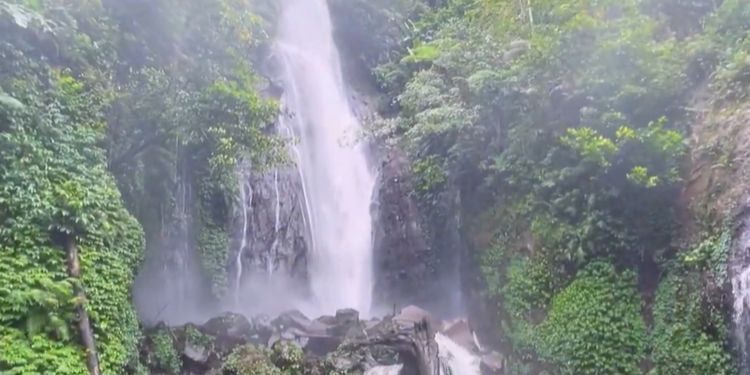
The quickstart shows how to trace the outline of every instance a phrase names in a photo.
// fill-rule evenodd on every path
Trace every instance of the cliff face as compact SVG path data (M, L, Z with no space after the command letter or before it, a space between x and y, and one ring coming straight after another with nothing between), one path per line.
M712 226L724 226L731 241L726 260L727 282L714 288L714 294L723 295L728 302L725 306L726 314L731 317L731 337L737 349L739 365L743 374L750 370L750 359L747 348L750 337L750 138L750 104L743 101L724 101L719 93L709 93L696 101L697 113L691 125L690 154L690 173L683 192L683 209L691 214L691 220L685 221L685 237L698 237Z

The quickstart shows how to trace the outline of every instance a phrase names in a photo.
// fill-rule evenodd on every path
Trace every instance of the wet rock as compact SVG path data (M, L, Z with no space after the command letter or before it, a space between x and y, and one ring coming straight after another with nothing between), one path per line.
M276 274L296 285L301 285L307 277L308 232L305 222L304 215L301 180L295 166L289 166L275 170L260 172L255 171L240 173L243 185L245 200L234 215L234 231L232 248L242 252L239 258L243 265L241 277L245 283L250 283L247 278L253 275L267 275ZM273 304L272 296L264 294L264 290L257 290L255 297L263 303ZM237 279L237 264L229 264L230 278ZM237 260L239 254L230 254L230 259ZM282 135L285 129L277 129Z
M182 354L191 361L200 364L207 364L210 354L209 348L189 342L189 340L186 341Z
M278 329L283 330L289 328L296 328L303 331L307 331L310 326L312 322L309 318L307 318L302 312L295 310L289 311L283 313L277 318L272 321L271 324Z
M393 317L393 321L406 326L412 326L415 324L426 321L429 325L433 327L437 327L437 322L432 316L429 312L417 306L409 305L401 310L398 314Z
M504 375L504 369L505 363L504 359L502 355L496 352L492 352L482 356L480 365L481 375Z
M373 204L373 217L375 224L373 255L375 263L375 305L390 307L394 305L400 308L413 302L425 306L432 298L430 286L438 277L431 271L436 260L425 239L417 203L413 197L413 180L408 161L403 154L395 150L391 150L383 158L381 169L376 182Z
M461 319L449 323L443 328L442 333L456 343L468 350L475 352L479 350L475 342L472 331L467 320Z
M338 311L335 317L322 317L312 321L298 311L289 311L272 320L264 315L249 320L242 316L234 314L225 314L200 326L191 325L174 328L159 327L160 332L167 331L174 339L175 351L183 357L181 373L198 375L219 374L226 369L246 369L260 366L270 374L280 374L284 372L327 375L333 373L364 373L371 369L386 366L401 366L400 375L436 375L440 372L434 335L436 326L428 312L412 305L400 312L397 317L378 320L360 321L358 311L348 309ZM144 359L151 358L152 346L143 349Z
M229 348L236 347L251 342L255 342L259 341L259 337L258 332L248 319L241 315L231 313L227 313L220 317L216 318L210 320L200 328L201 331L216 338L216 343L220 350L226 351Z
M342 309L337 311L335 317L336 321L340 324L355 324L359 323L359 312L353 309Z
M363 327L358 327L359 323L359 313L355 310L351 309L337 310L333 324L329 327L327 331L329 335L339 337L346 338L352 330L356 331L351 335L357 335L356 330L357 331L363 331Z

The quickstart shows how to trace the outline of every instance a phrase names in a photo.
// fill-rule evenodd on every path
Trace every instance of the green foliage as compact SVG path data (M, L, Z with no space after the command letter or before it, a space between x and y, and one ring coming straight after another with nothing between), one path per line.
M151 337L153 348L153 356L155 361L154 365L158 368L171 374L178 374L182 365L180 357L175 347L175 340L170 331L166 329L162 329Z
M600 135L594 130L590 128L570 128L567 135L561 138L562 144L573 149L581 156L584 161L590 162L600 167L610 167L609 159L617 152L617 147L613 141Z
M141 4L133 1L33 0L0 2L0 129L0 284L0 372L15 374L45 373L76 374L86 371L76 325L75 308L82 305L91 317L103 374L122 374L136 356L140 335L137 317L130 300L135 271L141 262L145 238L151 248L173 217L176 187L189 185L195 191L208 180L206 201L186 203L190 210L210 206L232 196L235 184L232 178L236 162L246 156L259 168L280 159L275 152L281 141L267 135L267 127L276 116L277 104L262 98L257 89L260 82L252 70L255 50L264 34L245 0L195 0L182 3L178 12L171 0L157 0ZM80 252L81 280L70 280L66 272L66 253L61 246L66 238L74 239ZM226 249L208 252L206 261L219 286ZM211 212L210 233L225 230L227 216ZM86 301L73 298L74 285L86 292ZM146 229L145 236L138 222L126 209L126 205ZM220 236L210 235L212 245ZM190 165L191 174L181 173Z
M303 374L304 368L303 369L304 354L301 348L292 342L280 341L273 345L270 357L271 361L287 375L299 375Z
M595 259L608 259L616 266L653 274L676 262L695 272L703 272L714 285L725 285L728 235L710 236L702 244L687 251L675 251L679 233L677 217L686 150L685 123L693 117L694 92L715 91L720 100L740 100L746 97L749 3L745 1L675 0L607 0L461 1L436 2L404 32L400 58L392 58L373 70L389 103L383 111L389 117L375 133L406 149L416 178L415 194L433 210L451 195L441 193L459 191L462 219L496 231L492 247L482 237L481 267L489 296L498 307L498 325L510 350L510 362L531 373L545 366L536 362L539 357L564 364L571 373L636 373L643 354L643 325L639 318L640 306L630 273L606 276L604 270L581 272ZM629 313L610 337L612 348L634 334L629 353L596 353L610 360L597 367L583 359L585 340L564 347L561 336L553 334L551 318L576 320L561 304L576 297L587 303L580 307L598 313L591 300L603 298L613 285L622 286L627 300L616 314ZM591 339L609 318L604 317L567 334ZM642 274L643 288L656 288L651 275ZM587 301L578 290L586 288L596 293ZM720 288L703 285L704 293L717 293ZM577 282L560 292L578 272ZM706 327L694 327L695 332L711 332ZM602 280L597 288L592 272ZM565 362L573 355L579 363Z
M725 227L720 233L709 237L700 242L691 249L680 254L680 261L686 268L695 270L705 272L713 278L718 285L724 285L728 280L728 270L726 265L728 264L732 242L732 231Z
M185 340L190 344L205 348L209 348L213 346L215 342L215 337L202 333L196 327L192 325L188 325L185 329L184 336L185 334Z
M440 56L440 51L438 47L434 45L428 44L416 45L413 49L410 49L409 54L403 58L402 62L408 63L432 62Z
M716 330L722 331L724 324L721 314L702 294L699 274L694 272L674 272L661 282L657 291L653 310L654 326L650 342L654 367L651 373L661 375L694 374L735 374L731 358L724 348L723 338L716 336Z
M3 374L14 375L47 374L87 375L88 371L85 365L83 352L75 347L66 343L52 339L45 335L36 335L28 337L20 330L0 326L0 347L3 351L0 355L0 369Z
M237 348L228 356L224 364L223 368L225 372L231 375L281 375L284 373L272 363L270 357L271 353L267 349L254 346L255 345L246 345Z
M0 147L0 250L5 261L0 267L0 324L6 332L0 351L0 368L11 373L81 373L85 368L73 311L77 305L84 304L94 324L102 370L108 373L122 373L124 365L135 353L138 336L138 323L129 299L135 270L141 259L143 239L140 227L125 209L113 179L107 174L104 153L99 143L103 127L102 103L106 95L95 94L100 88L91 86L67 72L30 60L38 52L26 44L12 44L25 36L25 32L11 26L3 31L10 43L2 45L3 67L18 66L11 75L4 75L0 87L22 105L1 106ZM67 275L66 256L59 237L74 237L79 249L83 280L70 280ZM73 283L79 283L88 296L85 302L72 297ZM68 19L62 18L59 27L71 27ZM27 28L41 27L42 23L30 23ZM42 40L48 36L42 31Z
M211 290L215 296L223 296L227 289L227 278L225 269L225 265L229 249L229 235L225 229L214 224L204 222L201 227L198 248L201 255L201 262L203 269L211 280Z
M434 157L426 160L421 160L413 165L413 172L417 178L417 182L416 187L419 192L426 193L433 191L440 188L440 186L446 182L446 177L444 172L438 162Z
M635 287L635 275L629 272L617 273L610 263L595 262L580 271L575 280L564 290L554 297L548 317L539 327L539 349L542 356L556 365L566 374L640 374L639 364L644 355L646 335L645 325L640 314L640 300Z

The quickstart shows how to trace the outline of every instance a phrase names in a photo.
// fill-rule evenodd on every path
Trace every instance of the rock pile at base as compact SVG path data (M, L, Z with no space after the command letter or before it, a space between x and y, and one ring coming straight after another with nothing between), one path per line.
M298 311L289 311L275 318L260 316L249 318L228 312L201 325L190 324L180 327L157 326L149 331L142 345L141 362L147 366L152 374L218 375L223 374L246 375L319 375L376 373L398 369L400 375L441 375L434 335L437 325L426 311L410 306L397 315L381 319L361 320L356 310L339 310L335 316L325 316L312 320Z

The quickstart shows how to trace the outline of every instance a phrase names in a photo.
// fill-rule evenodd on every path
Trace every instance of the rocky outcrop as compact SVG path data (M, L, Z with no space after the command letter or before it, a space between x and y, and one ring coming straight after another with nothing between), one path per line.
M412 303L429 307L435 296L430 286L437 278L434 265L435 261L434 256L425 240L417 205L412 197L413 183L408 162L405 157L396 151L392 151L384 157L376 186L373 207L373 216L375 221L374 244L374 256L376 281L374 298L376 305L390 307L394 305L401 307Z
M305 280L307 276L308 233L305 218L304 202L300 178L294 167L290 166L264 172L253 172L245 177L245 203L239 209L247 212L236 212L235 219L236 234L234 240L235 257L230 258L236 263L238 250L242 252L241 260L243 264L243 277L253 274L268 274L279 273L296 280ZM230 266L237 273L237 264ZM243 234L245 239L243 248Z
M438 349L434 340L437 324L426 311L410 306L397 315L378 320L361 320L355 310L340 310L333 316L326 316L311 320L298 311L289 311L273 319L262 315L249 319L240 315L228 313L213 319L200 326L193 325L171 328L161 325L147 333L141 353L141 361L155 373L168 374L235 374L237 367L269 366L269 374L276 374L276 370L294 369L293 374L321 374L343 373L350 374L379 373L398 370L400 375L439 375L441 366L438 359Z

